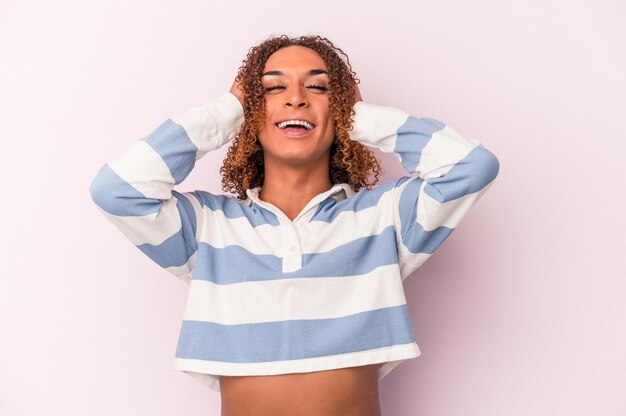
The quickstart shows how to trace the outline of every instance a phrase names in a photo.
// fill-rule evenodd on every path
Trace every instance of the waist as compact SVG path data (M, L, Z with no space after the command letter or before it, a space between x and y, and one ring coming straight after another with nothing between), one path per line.
M298 414L312 414L330 416L380 416L380 408L378 392L378 364L305 373L296 373L262 376L220 376L220 390L222 405L222 416L278 416Z

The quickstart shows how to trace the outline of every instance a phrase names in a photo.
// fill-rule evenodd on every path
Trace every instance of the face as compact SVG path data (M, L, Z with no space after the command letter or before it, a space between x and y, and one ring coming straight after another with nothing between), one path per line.
M334 125L329 106L329 79L328 70L321 56L311 49L300 46L290 46L278 50L269 57L263 71L262 82L265 92L266 111L264 128L259 132L259 139L263 148L266 163L277 162L300 165L314 163L328 163L329 150L334 136Z

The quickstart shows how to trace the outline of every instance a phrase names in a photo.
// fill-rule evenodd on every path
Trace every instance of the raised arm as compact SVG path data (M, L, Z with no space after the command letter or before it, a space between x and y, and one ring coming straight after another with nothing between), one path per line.
M391 201L403 279L420 266L451 234L462 218L490 187L499 171L499 162L495 155L476 140L464 138L447 125L431 118L417 118L396 108L376 105L358 100L354 107L355 113L351 138L364 144L387 153L394 153L408 173L413 174L398 179L394 187Z
M172 189L187 177L198 159L228 142L236 136L243 121L243 110L238 97L229 92L218 97L205 105L189 109L166 120L146 137L135 141L118 157L103 166L92 181L89 189L93 200L104 215L126 235L132 243L159 265L184 281L189 282L197 248L197 230L201 228L202 214L202 204L195 192L178 192Z

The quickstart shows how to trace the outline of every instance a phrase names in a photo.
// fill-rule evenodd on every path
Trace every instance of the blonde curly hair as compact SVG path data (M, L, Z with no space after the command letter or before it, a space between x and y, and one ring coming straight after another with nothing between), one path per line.
M265 119L265 90L262 85L261 78L266 62L273 53L282 48L295 45L310 48L319 54L328 68L330 87L329 105L335 128L335 136L331 145L329 175L332 184L347 183L355 192L364 187L371 189L382 172L379 162L371 150L362 144L349 138L349 132L352 128L353 107L356 101L357 85L359 81L352 69L347 55L326 38L318 36L302 36L295 39L282 35L268 39L250 49L239 70L235 80L241 86L244 115L244 121L238 135L232 142L220 171L222 175L222 190L236 195L239 200L246 199L246 190L262 185L264 180L264 160L263 149L258 139L258 133L263 127ZM341 58L340 54L345 57L345 61ZM368 180L372 174L374 179Z

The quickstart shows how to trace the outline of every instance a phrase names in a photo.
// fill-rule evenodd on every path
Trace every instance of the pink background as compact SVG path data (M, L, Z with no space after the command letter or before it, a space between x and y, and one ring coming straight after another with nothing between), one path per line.
M99 167L174 113L205 102L228 89L248 49L273 33L326 35L349 54L366 101L400 108L417 116L440 119L465 136L479 140L498 156L501 166L497 181L437 253L404 284L421 356L402 364L379 383L383 415L473 416L624 415L626 411L626 287L624 206L626 89L626 5L617 1L536 1L340 2L325 0L310 3L283 1L217 3L204 1L89 2L61 0L56 2L4 1L0 9L0 170L3 180L0 299L0 415L219 415L219 395L171 368L186 295L186 286L150 261L98 212L87 190ZM223 148L204 157L179 189L221 191L218 171L227 149ZM384 155L385 179L405 174L395 159Z

